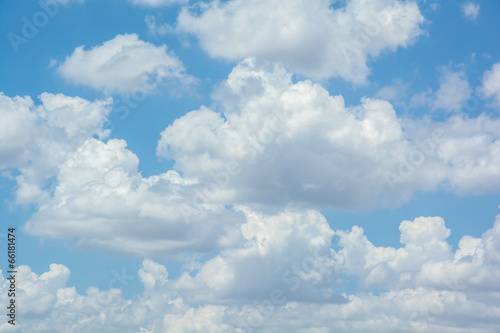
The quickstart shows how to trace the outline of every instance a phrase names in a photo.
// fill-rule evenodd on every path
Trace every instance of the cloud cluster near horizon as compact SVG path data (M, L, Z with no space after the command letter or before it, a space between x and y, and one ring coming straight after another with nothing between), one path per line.
M457 332L461 329L492 333L499 324L498 286L496 282L500 277L500 221L498 216L493 226L479 238L464 236L454 252L446 239L451 234L440 217L422 217L400 223L402 247L376 247L364 236L362 228L354 225L350 231L332 230L322 215L314 211L287 211L274 215L264 215L243 209L247 221L240 226L245 239L243 248L225 250L206 262L193 263L177 278L170 278L166 267L146 258L136 275L122 271L119 279L111 277L108 291L89 287L84 294L78 294L75 288L66 284L71 271L63 265L52 264L48 272L38 275L32 272L28 266L19 266L19 298L23 305L20 315L24 319L19 329L25 330L90 331L113 330L131 330L142 332L239 332L293 330L302 332L357 331L385 332L389 329L402 332L431 331ZM332 294L331 285L342 287L342 274L358 277L362 288L357 293L338 295ZM122 292L128 280L141 280L144 287L143 294L133 299L123 299ZM340 246L336 251L329 248L333 240ZM9 287L4 279L0 287L4 291ZM8 331L10 327L3 323L1 328ZM6 298L6 292L1 292L0 299Z

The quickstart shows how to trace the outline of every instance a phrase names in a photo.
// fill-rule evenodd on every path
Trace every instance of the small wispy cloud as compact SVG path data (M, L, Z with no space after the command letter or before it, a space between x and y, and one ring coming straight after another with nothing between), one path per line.
M145 22L148 29L148 32L153 35L157 35L162 36L175 32L175 30L171 25L167 23L161 24L157 24L156 19L155 17L151 15L147 15L145 18Z
M467 19L474 20L478 17L480 9L480 5L476 3L470 2L468 2L461 5L461 10L464 15Z

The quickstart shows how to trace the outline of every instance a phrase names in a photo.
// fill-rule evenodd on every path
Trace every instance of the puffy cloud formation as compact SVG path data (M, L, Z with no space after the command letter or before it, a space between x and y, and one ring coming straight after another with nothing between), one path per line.
M254 212L247 208L241 207L246 217L246 222L240 226L243 237L242 247L228 249L202 264L200 263L195 276L184 273L175 283L175 289L182 291L186 299L192 302L210 303L224 300L228 302L240 301L248 302L254 299L263 299L276 296L277 299L316 301L324 302L338 300L331 288L340 277L340 270L334 258L319 255L324 252L328 253L334 233L323 216L316 211L286 210L275 215L266 215Z
M211 196L209 202L239 203L261 205L309 204L318 207L339 207L343 208L366 207L381 200L397 203L408 199L414 191L433 190L441 186L464 194L496 191L499 186L499 132L500 120L483 115L473 119L456 115L443 122L398 118L391 104L383 100L364 98L361 105L346 107L342 96L332 96L322 87L307 80L293 83L290 74L280 66L248 59L235 67L215 97L220 106L220 113L204 107L186 114L164 130L157 148L158 154L175 160L175 167L186 176L210 182L217 178L221 179L218 193ZM238 174L230 177L225 170L230 166L239 170Z
M480 10L480 4L471 2L466 2L468 3L463 3L460 7L461 10L463 14L467 19L474 20L478 17Z
M39 96L41 104L36 106L31 98L17 96L12 98L0 93L0 169L15 168L20 172L16 179L18 185L17 202L22 204L46 200L49 194L43 190L46 181L57 174L60 166L65 161L68 154L74 150L90 137L104 138L109 135L109 131L101 129L111 109L112 99L90 101L77 97L71 97L60 94L43 93Z
M247 219L241 226L245 239L244 248L223 251L194 270L189 269L177 279L170 280L167 267L148 259L144 260L137 276L144 286L143 294L133 299L123 299L122 290L127 287L110 275L109 291L90 287L84 295L77 293L75 288L66 286L70 271L64 265L51 264L49 271L38 276L26 266L18 266L19 325L14 328L23 331L73 331L204 332L277 332L295 330L303 332L385 332L389 330L401 332L494 332L500 323L499 291L500 265L500 215L494 225L479 238L464 235L454 253L446 239L450 233L441 217L419 217L412 221L403 221L400 225L402 248L376 247L364 236L361 228L356 226L350 231L332 231L320 213L308 210L287 210L274 215L265 215L242 208ZM343 294L344 298L311 298L306 295L320 295L338 279L340 272L357 277L361 286L378 286L381 290L376 294L360 291L353 294ZM8 280L2 279L0 286L0 300L6 301ZM276 289L272 278L284 272L286 278ZM337 251L331 248L333 242L338 244ZM10 329L4 322L0 329ZM200 299L204 299L204 305L199 305Z
M185 74L185 69L182 63L172 52L168 52L166 45L158 46L140 40L137 34L118 35L113 39L87 50L82 46L77 47L74 51L58 68L59 73L68 80L74 83L89 86L97 90L102 90L107 94L118 93L128 94L135 93L151 93L156 91L158 85L175 81L184 84L189 84L193 82L193 78Z
M245 231L239 226L251 216L237 206L244 205L252 212L275 212L283 207L344 208L368 207L382 201L391 204L401 203L417 191L432 190L440 187L462 194L479 194L497 191L500 186L499 120L483 115L473 119L455 116L444 122L399 119L391 105L383 100L365 98L359 106L345 107L342 96L332 96L322 87L309 81L291 82L291 74L278 65L247 60L236 67L214 96L222 113L203 107L179 118L163 132L157 148L159 155L174 158L177 171L172 170L145 178L138 172L138 157L127 149L125 141L88 139L91 133L96 133L106 113L100 109L88 111L93 117L77 123L57 112L46 114L47 123L64 128L60 145L68 145L53 151L44 150L45 159L56 164L31 169L47 177L42 171L49 168L55 178L49 193L41 190L42 183L26 182L28 171L18 177L20 202L39 202L38 210L24 226L28 234L56 238L77 237L82 246L135 255L152 257L175 256L189 251L201 253L222 249L229 251L218 259L222 262L234 260L232 249L241 249L247 242ZM29 100L21 98L17 103L25 106L17 115L31 116ZM44 108L56 111L58 100L44 99ZM207 294L214 292L200 274L196 281L207 285ZM256 260L254 254L237 260ZM74 99L59 96L67 104ZM49 158L55 151L59 154L57 158Z
M185 4L189 1L187 0L129 0L132 4L139 5L149 7L156 7L169 6L177 4Z
M294 72L317 78L339 77L357 84L365 83L370 70L366 62L386 51L390 51L410 45L422 33L421 26L424 20L415 1L382 0L348 0L344 7L338 8L328 0L316 0L312 1L294 0L284 2L277 0L257 0L251 1L233 0L224 2L216 0L208 3L197 3L196 7L200 9L201 13L184 9L178 17L178 30L196 35L203 49L212 57L236 60L251 57L283 62Z
M500 63L497 63L492 66L491 70L485 72L483 77L482 86L480 90L484 95L486 97L494 97L496 102L497 106L500 106Z
M24 229L27 233L44 237L65 238L79 237L81 245L143 256L161 256L167 254L176 254L185 251L209 251L221 247L230 246L239 240L234 232L234 225L243 220L241 214L222 210L218 207L207 205L198 208L193 216L187 215L182 209L183 204L189 213L197 194L197 184L195 180L184 179L175 171L144 178L137 171L139 161L136 155L126 149L126 143L122 140L110 140L106 143L91 138L68 157L57 175L57 184L51 199L39 207L38 212L25 224Z
M127 300L121 292L127 285L111 276L106 290L90 287L83 293L68 284L70 269L53 263L48 272L38 275L27 266L18 267L18 327L0 323L0 331L123 332L374 332L495 332L500 325L500 216L481 237L463 236L455 250L447 240L451 232L441 217L420 217L400 223L401 247L374 246L358 225L348 231L333 229L318 208L366 208L381 202L398 205L416 192L443 188L463 195L497 192L500 187L500 120L483 114L471 119L459 114L441 122L400 118L390 103L378 98L362 98L359 105L346 105L342 96L332 96L323 86L308 80L294 81L292 71L318 79L339 77L357 84L366 83L370 61L381 54L411 45L421 33L423 20L416 1L382 0L312 1L210 0L182 10L175 29L195 35L210 56L240 62L214 94L214 103L180 117L163 131L157 147L157 155L175 160L175 170L144 178L138 169L139 160L122 139L105 140L110 133L102 129L110 111L111 99L94 102L62 95L42 94L38 106L28 97L8 97L0 93L0 167L17 178L17 203L37 203L37 211L22 228L25 233L42 237L77 239L81 247L149 258L188 258L178 277L166 266L146 258L134 278L141 281L145 291ZM90 49L80 46L57 69L67 80L112 94L154 93L158 85L174 81L189 84L193 79L185 74L183 63L163 45L155 46L134 35L122 35ZM457 112L472 93L464 72L444 71L440 87L426 104L434 108ZM487 97L499 99L498 64L484 75L482 90ZM395 100L407 88L395 85L379 91L378 97ZM129 0L145 7L167 6L184 0ZM151 33L164 34L172 30L169 25L158 25L152 16L145 17ZM0 279L0 303L7 303L8 279ZM344 284L359 285L356 292L337 293ZM474 20L480 7L474 11L464 14Z
M442 130L447 134L447 138L436 148L439 156L440 168L445 174L441 180L452 190L462 195L474 195L497 192L500 185L498 177L500 170L498 166L500 159L500 145L498 129L500 125L500 120L482 114L476 118L471 119L459 117L454 117L441 126ZM436 173L440 170L431 170ZM436 126L435 123L429 126Z
M459 111L463 106L465 101L470 97L472 90L463 71L453 72L445 68L440 80L440 86L433 96L432 107L435 109L440 108L453 111Z
M65 266L52 264L49 271L39 276L31 271L28 266L18 266L18 305L19 303L17 326L2 323L0 329L10 331L34 332L39 331L66 332L101 332L105 331L140 332L181 332L185 329L193 329L199 332L207 332L206 327L210 327L210 332L221 332L230 326L221 322L225 309L219 306L210 305L193 308L184 304L181 298L172 296L166 287L168 282L166 267L145 259L138 275L145 288L144 295L133 300L122 298L123 285L116 281L114 277L110 279L110 290L102 291L94 287L89 287L84 295L78 294L75 287L65 287L70 272ZM7 281L2 279L2 292L6 295ZM2 303L7 300L2 294Z
M441 264L452 261L453 255L451 248L446 239L450 234L450 230L445 227L444 220L439 217L420 217L412 221L403 221L400 226L401 236L400 240L404 247L397 249L390 247L385 248L373 246L363 234L362 228L354 226L350 232L339 231L339 244L343 249L338 253L344 258L347 273L358 275L362 284L366 286L374 285L388 289L398 289L410 286L423 286L421 277L418 273L422 270L427 270L429 265L433 265L437 262ZM435 276L436 271L429 270L425 273L431 273L428 277L433 279L441 287L447 287L447 279ZM457 252L458 261L459 263L463 251L462 245ZM463 239L461 244L468 241Z

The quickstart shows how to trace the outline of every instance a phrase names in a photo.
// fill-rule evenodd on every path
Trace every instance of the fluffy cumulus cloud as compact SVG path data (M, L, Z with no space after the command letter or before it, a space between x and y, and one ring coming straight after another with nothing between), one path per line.
M484 74L481 88L480 89L481 93L486 97L493 97L495 100L497 106L500 106L500 63L497 63L492 66L491 70L486 71Z
M367 287L373 285L387 289L401 289L411 286L422 286L424 281L419 273L426 277L430 278L442 288L452 284L449 278L455 274L450 274L447 280L435 275L435 271L429 270L429 265L448 263L452 263L453 255L451 248L446 239L450 234L450 230L445 227L444 219L437 217L420 217L412 221L403 221L400 226L401 235L400 240L404 247L397 249L390 247L375 247L363 234L362 228L354 226L350 232L339 231L339 244L342 248L339 254L343 257L346 264L346 271L350 274L359 276L361 284ZM458 262L460 262L462 251L461 247L457 252ZM420 273L423 269L426 273Z
M76 48L58 68L58 72L69 81L78 84L89 86L97 90L101 90L107 93L120 93L129 94L138 93L145 94L155 92L159 85L170 82L180 82L184 84L191 84L194 79L186 74L183 64L173 53L168 51L166 45L156 46L150 43L140 40L137 34L118 35L113 39L87 50L82 46Z
M244 278L248 270L256 270L265 258L269 263L269 268L284 266L294 258L299 258L329 245L333 233L323 217L314 212L300 213L292 210L275 217L260 215L244 207L239 207L229 210L220 205L203 202L204 189L197 180L181 177L175 170L145 178L138 173L138 159L131 151L127 150L125 141L113 139L106 143L95 139L90 139L68 156L56 177L54 194L39 206L38 210L22 229L32 235L55 238L78 238L82 246L135 255L160 257L176 255L187 251L202 253L215 250L225 251L219 256L206 263L191 283L187 277L183 285L186 289L194 283L205 286L207 296L197 293L199 297L208 297L212 294L232 295L239 287L239 281ZM262 276L266 281L274 279L277 287L284 272L275 272L269 276ZM324 283L323 277L316 277L316 283ZM256 288L266 285L254 280ZM220 270L219 266L228 267L228 271ZM309 297L321 297L312 293Z
M363 0L348 0L343 8L331 7L331 0L317 0L311 1L295 0L283 2L278 0L267 1L261 0L250 1L232 0L230 1L212 1L208 3L197 3L194 10L184 9L178 17L178 30L192 34L199 38L202 48L212 57L234 60L240 60L247 57L255 57L283 62L295 72L317 78L339 77L358 84L364 83L370 71L367 62L385 51L390 51L412 44L417 37L422 34L421 25L424 20L415 1L384 0L371 1Z
M171 171L146 178L142 177L137 169L139 161L136 155L126 149L126 142L122 140L110 140L106 143L95 139L86 140L76 151L68 155L57 176L56 186L51 198L39 207L38 212L25 224L24 229L27 233L44 237L62 238L67 237L78 237L82 246L145 256L157 256L180 253L184 251L207 251L231 245L239 239L234 225L243 220L241 214L223 210L219 207L207 205L193 207L198 192L196 180L183 179L177 172Z
M466 2L461 5L460 8L463 14L467 19L474 20L478 17L480 10L480 4L471 2Z
M36 105L30 97L9 97L0 92L0 169L9 169L18 182L17 199L18 203L41 202L50 194L43 190L47 180L56 175L60 166L69 154L90 137L104 138L109 135L109 131L101 129L111 109L112 99L90 101L77 97L71 97L59 94L42 93L39 97L41 104Z
M462 195L474 195L497 192L500 185L498 178L500 170L497 166L500 161L500 143L498 129L500 125L500 120L482 114L478 117L473 119L454 117L449 121L439 127L447 134L447 138L441 142L437 150L439 157L439 167L444 169L447 175L443 177L446 186L453 191ZM436 124L428 124L436 129Z
M218 182L218 189L206 202L242 203L258 205L309 204L322 207L366 207L380 200L400 202L409 198L414 191L433 190L441 186L464 194L497 191L500 171L498 165L498 120L483 115L473 119L455 116L444 122L424 120L399 119L390 103L377 99L364 98L359 106L345 106L342 96L332 96L322 87L309 81L292 82L290 74L280 66L248 59L236 66L215 97L219 105L218 112L205 107L188 113L166 128L158 144L158 155L175 159L175 167L187 176L200 179L205 182ZM237 170L234 176L228 173L228 169Z
M212 94L212 103L187 113L166 127L157 143L157 156L174 160L174 169L146 177L139 171L139 160L125 140L109 139L110 131L104 129L113 102L112 98L90 101L82 98L42 93L37 104L29 97L10 97L0 92L0 171L16 185L17 204L33 204L35 211L20 229L26 234L46 238L76 240L81 247L108 253L145 258L133 278L141 282L144 291L129 299L124 296L128 284L111 272L107 289L92 287L83 292L70 285L70 267L54 263L40 275L25 264L17 267L16 283L17 326L0 323L0 331L37 332L242 332L469 332L494 333L500 326L500 217L480 237L463 236L455 248L448 241L451 231L440 216L422 216L400 222L400 246L376 246L360 226L339 230L319 212L322 208L343 210L402 204L418 191L444 190L463 195L497 193L500 187L500 119L477 111L474 118L458 113L473 93L464 71L443 70L437 92L422 93L421 100L430 109L454 112L438 122L427 116L417 119L400 116L388 100L402 103L408 86L400 83L380 89L373 98L363 97L357 105L347 105L342 95L333 95L319 83L294 77L294 73L319 80L336 77L358 84L366 83L372 59L415 42L422 32L423 19L416 0L286 0L209 0L181 9L175 26L157 24L153 15L145 18L150 33L184 32L199 38L201 46L211 57L240 62ZM154 93L160 85L175 83L184 87L194 82L179 59L163 45L157 46L142 40L135 34L124 34L91 48L78 47L56 69L68 81L110 94ZM500 104L500 62L486 72L478 92ZM128 0L129 4L152 8L188 3L188 0ZM0 282L0 304L8 304L9 273L4 272ZM466 18L476 20L480 5L466 2L461 8ZM176 259L174 271L157 261ZM63 4L85 0L53 0Z
M408 199L413 192L442 188L462 194L478 194L498 191L500 184L500 145L498 141L499 120L483 115L473 119L455 116L444 122L399 119L387 101L365 98L359 106L345 106L342 96L332 96L322 87L309 81L292 82L290 73L281 66L249 59L238 65L214 95L219 113L204 106L179 118L163 132L157 148L160 155L175 159L175 170L144 178L138 170L139 160L126 146L126 141L114 139L104 142L91 136L104 136L101 127L108 110L104 101L89 102L64 96L42 95L43 105L36 108L30 98L3 98L20 112L5 114L30 120L24 125L41 121L48 132L60 135L49 140L34 130L28 131L33 138L22 136L17 150L5 149L4 153L22 173L18 177L18 202L37 202L37 211L23 227L27 233L43 237L60 238L77 238L82 246L135 255L156 257L176 256L186 252L205 253L216 250L227 251L205 266L204 271L211 271L211 265L224 266L238 261L246 262L246 268L259 261L258 251L245 248L249 239L262 237L249 231L248 224L256 212L275 212L283 207L350 208L367 207L381 201L394 205ZM205 285L204 295L231 293L214 287L218 282L209 282L201 272L186 285L196 284ZM219 271L230 280L243 273L237 270ZM32 158L30 154L45 156L44 162L28 163ZM280 233L269 230L270 236L262 236L266 244ZM268 253L277 259L283 250L278 246ZM69 121L83 111L88 115L80 122ZM51 186L42 191L47 175L53 175ZM37 139L44 139L44 145L33 144ZM232 282L221 277L228 289ZM39 149L32 153L23 146ZM15 135L7 130L1 134ZM269 280L277 279L278 273Z
M132 332L279 332L291 330L305 332L385 332L389 330L401 332L476 332L493 333L500 323L499 288L497 281L500 277L500 215L496 219L494 226L479 237L463 236L454 252L446 239L451 234L441 217L421 217L400 223L402 248L375 247L357 226L348 231L332 231L322 214L311 210L287 210L271 215L253 212L241 206L247 221L240 226L245 239L244 248L223 251L194 269L190 268L178 278L171 279L165 266L146 258L135 277L144 285L144 293L132 299L123 299L122 290L127 287L111 276L108 291L90 287L81 295L73 287L66 285L70 272L64 265L52 264L48 272L37 275L27 266L18 267L18 297L20 304L17 329L21 331L108 331L112 330ZM356 277L362 289L356 293L333 296L332 288L342 274ZM4 278L0 284L0 298L5 301L9 282ZM381 288L377 294L361 290L367 286ZM272 285L277 275L283 280L278 287ZM332 243L337 243L337 250L332 249ZM2 329L10 329L4 322Z
M300 300L325 302L340 300L333 293L331 288L340 277L340 270L333 257L320 255L328 252L334 233L323 216L315 211L286 210L274 215L264 215L242 207L247 221L240 226L243 239L241 247L225 250L197 267L195 277L185 272L175 283L175 288L183 292L186 299L192 302L215 302L223 300L227 302L249 302L255 299L265 299L270 297L289 301Z

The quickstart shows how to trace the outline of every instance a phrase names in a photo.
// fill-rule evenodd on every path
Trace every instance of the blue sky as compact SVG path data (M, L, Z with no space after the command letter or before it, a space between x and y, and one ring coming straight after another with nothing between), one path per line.
M0 187L2 232L16 225L19 301L17 325L0 322L0 331L171 332L385 332L389 331L492 332L499 331L500 225L500 45L494 41L499 28L500 4L495 1L303 0L278 1L96 0L0 1ZM8 303L5 279L0 299ZM0 267L6 278L7 260L3 260ZM285 300L272 296L279 289ZM258 304L271 304L271 312Z

